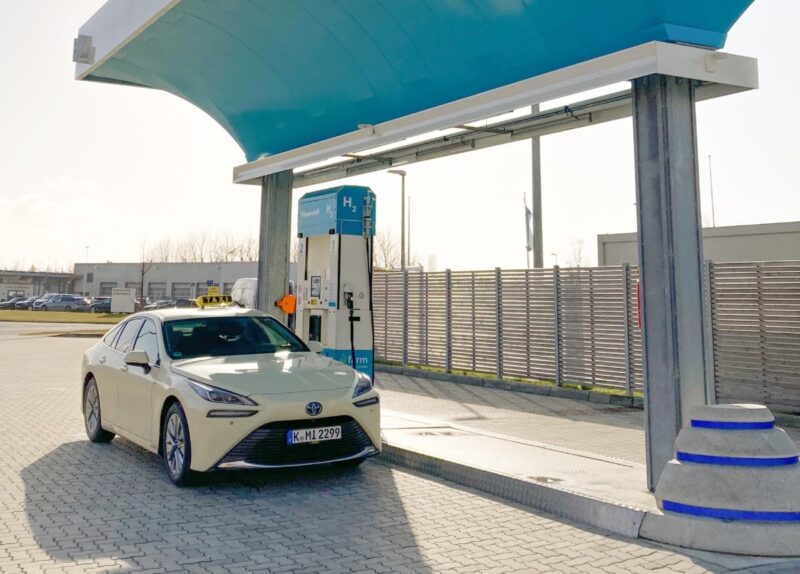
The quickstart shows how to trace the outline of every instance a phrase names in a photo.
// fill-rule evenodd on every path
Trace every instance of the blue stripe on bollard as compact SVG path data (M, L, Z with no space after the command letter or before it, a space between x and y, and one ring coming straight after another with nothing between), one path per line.
M723 421L691 420L691 426L695 428L702 428L722 430L757 430L770 429L774 428L774 421L764 422L745 422Z
M765 458L747 457L733 457L709 455L682 452L677 451L677 459L682 462L689 462L703 464L708 464L726 466L751 467L772 467L798 464L800 460L799 456Z
M712 518L724 520L735 521L739 520L746 521L771 522L800 522L800 512L764 511L754 511L730 509L713 508L690 505L664 500L662 504L663 510L700 517Z

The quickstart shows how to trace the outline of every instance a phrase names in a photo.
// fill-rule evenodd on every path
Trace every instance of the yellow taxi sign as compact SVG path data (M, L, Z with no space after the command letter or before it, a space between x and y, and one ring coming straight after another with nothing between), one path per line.
M231 295L220 295L206 295L198 297L196 300L197 305L202 308L208 306L217 306L230 305L233 301Z

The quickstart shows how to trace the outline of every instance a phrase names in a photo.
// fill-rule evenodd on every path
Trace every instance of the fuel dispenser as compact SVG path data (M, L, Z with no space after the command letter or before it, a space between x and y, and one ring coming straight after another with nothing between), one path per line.
M316 341L322 344L326 356L349 365L373 378L372 249L375 230L375 195L368 187L354 186L342 186L305 194L298 203L298 236L300 240L296 302L296 331L305 341Z

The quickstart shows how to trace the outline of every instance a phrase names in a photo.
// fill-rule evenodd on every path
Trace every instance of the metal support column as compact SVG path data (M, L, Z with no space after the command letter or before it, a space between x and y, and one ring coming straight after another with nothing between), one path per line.
M674 441L692 406L706 404L706 367L703 321L702 247L698 190L694 86L691 80L661 75L653 75L633 80L633 119L635 144L638 239L641 285L643 359L644 363L646 435L648 487L654 489L666 464L673 456Z
M539 136L533 136L531 140L532 174L532 204L533 228L533 268L544 268L543 254L542 211L542 185L541 162L541 153L540 140ZM536 104L531 107L531 113L537 113L540 105Z
M256 304L258 309L273 315L281 321L286 322L287 317L274 303L288 293L289 285L290 235L293 179L292 171L288 170L263 177L262 185L259 242L258 280Z

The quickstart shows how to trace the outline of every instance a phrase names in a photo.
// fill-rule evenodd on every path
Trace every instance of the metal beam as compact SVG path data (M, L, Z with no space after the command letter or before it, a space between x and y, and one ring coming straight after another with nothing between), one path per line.
M704 352L702 256L696 137L694 80L655 74L633 81L638 235L642 312L642 338L645 386L645 410L648 486L653 491L666 464L673 456L675 439L682 426L689 418L689 409L706 403L706 356Z
M532 182L532 194L533 244L533 268L544 268L543 251L543 232L542 195L541 151L540 136L531 136ZM531 107L532 114L537 114L539 111L539 105L537 104Z
M292 185L292 171L285 171L263 177L261 203L259 245L258 278L256 305L259 310L266 312L286 323L287 316L274 303L289 292L289 275Z
M535 112L528 115L481 126L458 126L457 132L391 148L357 154L344 154L347 160L295 171L293 184L296 188L334 181L347 177L384 170L388 167L404 165L538 137L630 117L631 111L631 90L624 90L604 96L579 101L562 107ZM719 96L716 84L703 84L697 88L697 100Z
M714 86L707 94L713 97L756 88L758 84L756 59L689 46L659 42L651 42L550 72L508 85L378 124L361 124L358 130L291 150L262 158L234 168L234 183L258 183L261 177L269 173L300 168L338 157L345 153L357 153L454 126L467 124L547 101L656 73L691 78Z

